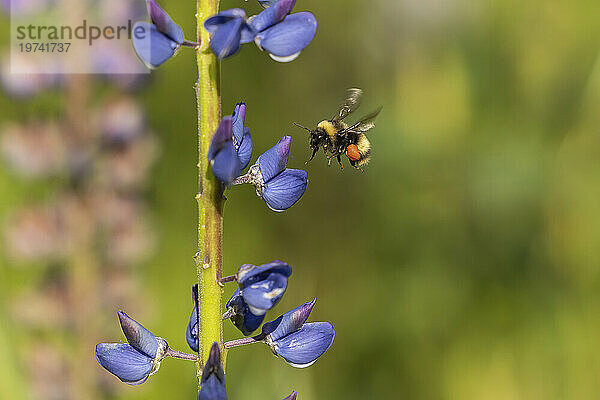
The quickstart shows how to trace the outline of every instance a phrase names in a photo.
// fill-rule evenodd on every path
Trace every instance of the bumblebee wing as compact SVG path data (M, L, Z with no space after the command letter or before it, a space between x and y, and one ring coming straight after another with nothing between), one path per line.
M374 120L382 110L382 106L381 106L371 113L367 115L351 126L345 129L344 132L353 131L351 132L362 133L367 132L375 126Z
M345 101L341 105L337 115L332 120L340 121L342 120L352 113L359 107L360 103L360 98L363 92L361 89L355 88L347 89L347 93Z

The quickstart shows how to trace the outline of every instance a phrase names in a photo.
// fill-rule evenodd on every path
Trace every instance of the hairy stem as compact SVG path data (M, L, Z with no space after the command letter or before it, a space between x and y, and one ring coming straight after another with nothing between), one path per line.
M236 275L232 275L230 276L222 277L220 280L221 283L225 283L232 282L236 281L237 279Z
M177 351L169 348L167 351L166 356L173 358L185 360L196 361L198 361L198 356L194 354L190 354Z
M201 366L205 364L213 342L219 343L223 352L221 312L222 288L218 283L221 277L222 263L222 222L223 200L222 186L212 173L206 158L211 138L218 126L221 112L220 99L220 67L216 57L209 48L209 33L202 27L205 20L218 12L219 0L197 0L197 42L201 44L196 50L198 77L195 87L197 100L199 151L199 190L196 197L199 212L198 231L198 252L195 257L199 290L199 359L197 376L201 376Z
M227 349L244 345L262 342L260 336L254 336L256 337L251 337L238 339L226 342L223 346Z

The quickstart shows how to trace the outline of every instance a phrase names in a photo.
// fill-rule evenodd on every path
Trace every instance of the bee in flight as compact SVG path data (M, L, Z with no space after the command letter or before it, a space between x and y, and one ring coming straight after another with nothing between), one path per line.
M321 146L330 166L332 158L336 158L339 164L342 169L341 155L344 154L348 157L350 164L354 167L362 171L361 167L365 165L369 162L371 155L371 145L365 133L370 130L375 126L374 121L383 107L380 107L371 113L362 118L357 122L351 125L344 122L344 119L352 113L359 107L362 90L357 88L348 89L346 98L340 107L338 112L332 119L321 121L314 130L309 129L299 124L294 124L308 131L310 135L310 141L309 145L312 151L312 155L306 163L311 162Z

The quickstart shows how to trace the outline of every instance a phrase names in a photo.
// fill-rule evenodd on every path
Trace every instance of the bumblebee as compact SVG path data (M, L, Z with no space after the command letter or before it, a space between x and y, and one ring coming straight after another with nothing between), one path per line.
M314 130L309 129L299 124L295 124L309 132L310 136L309 146L312 151L312 155L306 163L311 162L321 147L328 160L328 165L331 165L331 159L336 158L339 164L342 169L341 155L345 154L348 158L351 165L356 168L362 171L361 167L365 165L369 162L371 155L371 145L365 133L370 130L375 126L374 121L383 107L380 107L371 113L362 118L357 122L351 125L345 124L344 119L354 112L359 107L362 90L357 88L347 89L347 95L345 100L340 107L338 112L332 119L321 121Z

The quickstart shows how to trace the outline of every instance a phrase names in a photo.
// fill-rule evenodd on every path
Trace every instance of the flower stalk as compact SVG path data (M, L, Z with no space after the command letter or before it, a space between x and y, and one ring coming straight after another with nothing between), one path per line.
M196 49L198 77L195 87L197 101L199 150L199 190L196 197L199 212L198 231L198 252L195 256L199 289L199 350L198 377L202 376L202 365L206 364L213 342L218 342L223 354L222 324L221 320L222 312L221 302L222 289L219 284L222 268L222 235L223 189L221 184L211 172L207 156L212 136L218 127L221 118L220 91L220 68L217 58L209 48L209 33L203 28L204 20L218 12L219 0L197 0L197 42L201 44Z

